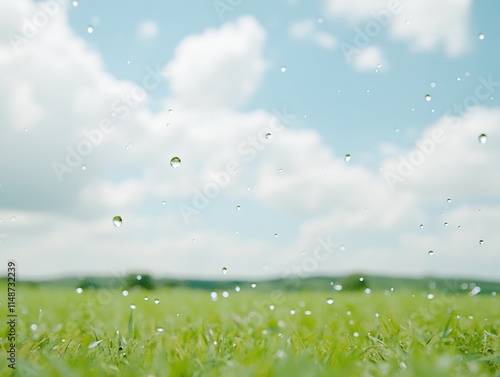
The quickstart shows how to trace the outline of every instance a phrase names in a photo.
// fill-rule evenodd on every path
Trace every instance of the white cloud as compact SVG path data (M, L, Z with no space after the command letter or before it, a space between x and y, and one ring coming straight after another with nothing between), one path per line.
M359 53L353 55L353 63L355 67L359 70L366 70L373 71L377 69L382 69L386 70L388 68L388 64L384 57L382 52L379 47L373 45L359 51Z
M254 93L258 87L265 69L265 64L262 54L262 50L265 37L265 30L251 17L244 17L233 23L228 23L217 29L209 29L202 34L185 38L176 48L175 57L166 67L166 75L170 81L173 92L184 101L206 106L239 106L248 100Z
M350 22L360 24L360 30L366 32L369 27L376 27L368 23L377 24L378 29L388 28L390 35L395 39L405 40L409 42L412 49L416 51L432 51L438 49L444 49L445 54L452 57L464 54L470 48L470 20L472 0L448 0L437 2L429 0L412 1L408 0L394 1L378 0L374 1L354 0L326 0L326 9L333 17L344 17Z
M318 30L316 25L314 21L310 19L303 19L305 20L298 21L291 24L289 28L289 32L292 37L296 39L309 41L315 44L324 49L332 50L336 48L338 44L337 38L331 34L324 31Z
M153 21L145 21L141 23L140 23L138 27L137 33L140 37L148 39L149 38L153 38L157 35L158 31L158 24Z

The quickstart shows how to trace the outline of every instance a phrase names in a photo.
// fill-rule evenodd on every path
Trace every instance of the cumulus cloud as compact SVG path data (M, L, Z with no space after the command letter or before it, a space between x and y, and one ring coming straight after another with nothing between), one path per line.
M394 1L378 0L374 1L352 0L326 0L326 11L334 17L346 18L349 22L358 24L372 22L378 23L381 28L387 28L391 37L395 39L408 41L412 50L417 51L431 51L439 49L444 49L445 54L452 57L464 54L470 49L470 20L472 0L448 0L437 3L431 0L413 1L408 0Z
M377 69L384 69L384 70L388 68L388 64L384 57L382 52L380 48L373 45L359 51L359 53L353 55L353 63L356 69L361 70L366 70L373 71Z
M310 19L303 19L305 20L298 21L291 24L289 28L289 33L293 38L301 40L305 40L315 44L322 48L330 50L336 48L338 44L337 38L331 34L324 31L318 30L316 24Z
M178 46L175 51L175 58L165 68L166 75L176 96L187 102L205 106L222 106L232 107L241 105L254 94L262 78L266 64L262 56L262 50L266 34L263 28L251 17L242 17L237 22L224 24L220 29L209 29L202 34L185 38Z
M157 35L158 31L158 24L153 21L144 21L138 25L137 33L139 37L148 39L149 38L153 38Z

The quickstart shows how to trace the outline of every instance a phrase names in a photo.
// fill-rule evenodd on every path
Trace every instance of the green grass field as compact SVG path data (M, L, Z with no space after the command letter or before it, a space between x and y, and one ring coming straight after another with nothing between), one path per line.
M12 374L7 357L8 343L7 302L4 298L1 305L3 316L0 327L2 340L1 375L34 376L277 376L500 376L500 298L489 295L446 294L436 291L431 299L423 293L410 291L380 292L280 292L262 291L247 284L241 286L241 291L230 290L226 299L219 290L217 300L211 300L210 291L175 288L164 288L151 291L132 290L125 297L120 290L85 290L80 294L67 288L17 286L16 371Z

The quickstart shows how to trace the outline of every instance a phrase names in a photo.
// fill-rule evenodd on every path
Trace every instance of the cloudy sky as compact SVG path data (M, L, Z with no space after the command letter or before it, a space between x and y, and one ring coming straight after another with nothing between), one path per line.
M434 276L500 279L500 67L498 60L500 4L493 0L396 1L332 0L229 1L225 0L119 2L0 0L0 258L16 260L21 278L122 274L137 272L176 277L229 279L362 273L407 276Z

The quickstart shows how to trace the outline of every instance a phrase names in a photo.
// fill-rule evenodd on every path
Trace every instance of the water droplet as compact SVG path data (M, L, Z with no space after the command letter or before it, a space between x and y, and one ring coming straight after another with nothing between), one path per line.
M88 168L87 167L86 165L82 165L81 169L84 171Z
M237 205L236 208L237 211L240 211L241 207L240 205Z
M480 239L482 240L479 240L479 244L482 245L484 244L484 240Z
M213 301L217 301L218 297L217 293L214 291L210 293L211 300Z
M457 225L457 229L459 229L460 231L461 227L460 224L458 227Z
M90 34L92 34L94 30L94 29L90 24L87 29L87 32Z
M347 162L351 159L351 155L350 154L346 154L344 158L345 162Z
M78 1L76 0L74 0L72 3L73 6L76 7L79 5Z
M271 139L272 135L271 133L268 133L265 135L266 139Z
M169 109L168 112L170 114L172 114L173 110L171 109Z
M278 168L278 173L282 173L283 171L284 170L280 168L279 170Z
M126 64L130 64L131 62L132 61L128 60L127 59Z
M156 330L156 332L160 333L164 332L164 328L160 327L159 326Z
M223 291L222 294L223 298L228 298L229 296L229 292L225 291Z
M284 358L286 354L285 353L283 350L278 350L276 354L277 357L280 358Z
M449 204L451 202L451 198L448 198L447 201Z
M364 292L366 293L364 294L371 294L371 289L370 288L366 288Z
M448 222L445 222L444 225L446 227L449 225Z
M322 24L324 20L323 19L322 17L318 17L317 19L317 23Z
M130 307L133 311L134 310L136 309L136 305L132 304L131 303Z
M117 227L121 227L122 223L122 217L120 216L114 216L112 220L114 226Z
M278 237L278 233L275 233L274 236L276 239Z
M305 315L309 316L313 313L309 310L306 310L304 313Z
M252 288L256 288L257 285L254 283L252 283L251 286Z
M428 94L425 95L425 100L428 102L432 101L431 100L431 96Z
M166 201L162 201L162 205L165 206L166 205Z
M364 279L365 278L361 277L359 279L360 282L364 281Z
M421 223L419 227L421 228L419 229L421 229L425 228L424 227L423 223L422 225Z
M241 290L239 286L236 286L235 289L236 292L240 292L240 290Z
M79 286L76 290L77 295L78 294L81 294L83 291L84 290L80 287Z
M355 337L359 337L359 333L358 332L354 332L353 335Z
M339 291L343 290L342 289L342 285L340 284L336 284L333 286L334 290Z
M470 71L469 73L468 71L464 73L465 77L470 77Z
M154 302L154 304L157 304L155 305L159 304L160 300L159 299L155 299Z
M478 36L478 37L480 40L484 40L485 37L483 33L480 33Z
M37 326L36 324L32 324L31 323L30 328L32 331L36 331L38 327Z
M280 67L282 68L280 69L282 73L286 72L286 70L287 68L283 66L284 67Z
M487 140L487 135L483 133L484 134L479 135L478 139L481 144L485 144Z
M432 88L436 87L436 82L432 81L430 84L430 85Z
M179 167L181 163L181 161L179 157L173 157L170 161L170 163L171 167L175 169Z
M228 270L226 267L223 267L222 270L222 274L225 275L227 274Z
M122 293L123 296L126 297L130 294L129 293L127 290L123 290Z
M335 301L331 298L328 298L326 301L326 302L328 305L332 305L334 302Z
M145 301L148 301L148 297L146 295L144 298Z
M431 300L432 299L434 298L434 294L429 294L428 293L427 298Z
M428 251L428 255L432 256L434 253L434 251L430 250Z
M398 133L400 132L400 129L399 128L395 128L395 132Z

